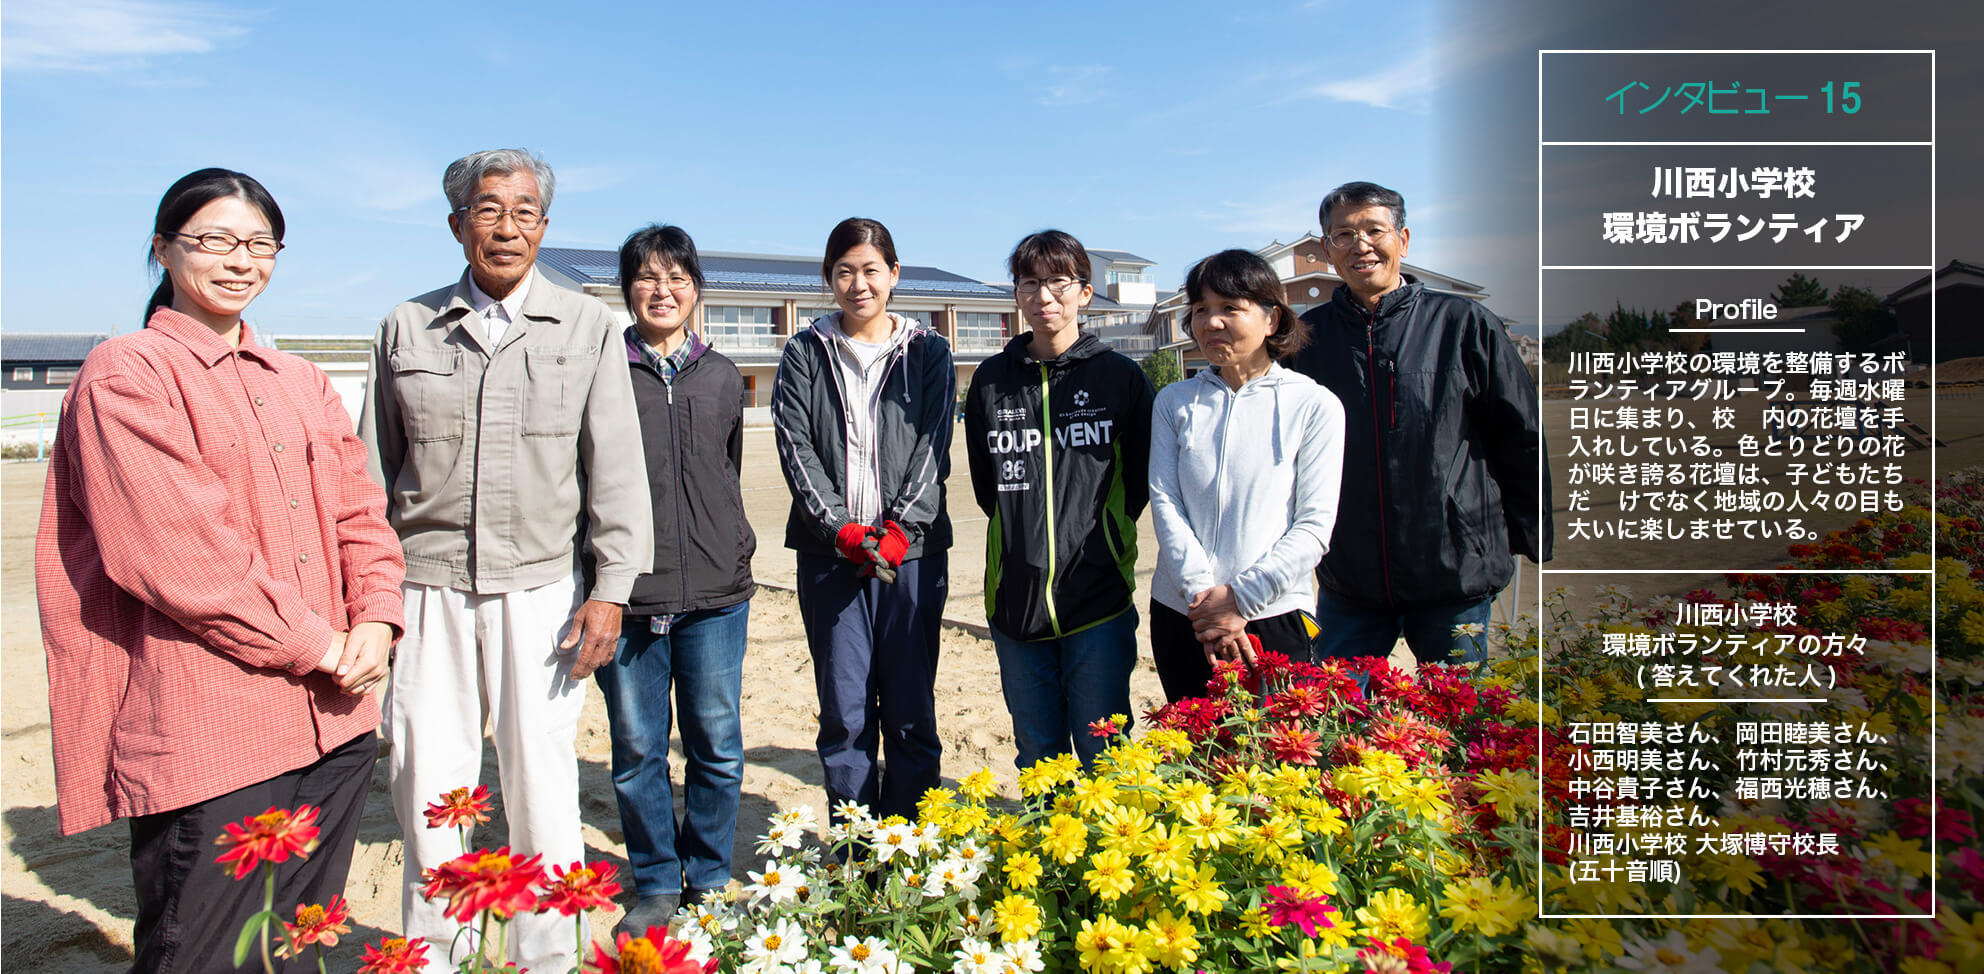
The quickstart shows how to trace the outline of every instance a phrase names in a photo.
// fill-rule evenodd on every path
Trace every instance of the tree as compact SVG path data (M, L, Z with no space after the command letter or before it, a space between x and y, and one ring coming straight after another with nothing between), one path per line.
M1180 354L1174 350L1159 349L1144 358L1141 363L1141 367L1155 389L1160 390L1172 383L1184 379Z
M1851 352L1872 351L1882 340L1900 330L1893 309L1884 306L1880 297L1870 290L1842 285L1834 293L1828 303L1836 318L1833 328L1843 350Z
M1543 339L1543 353L1545 361L1561 364L1569 362L1573 353L1611 350L1611 346L1604 332L1604 322L1594 313L1586 312L1561 329Z
M1810 307L1828 304L1828 296L1825 287L1816 280L1794 272L1773 294L1771 300L1781 308L1802 307Z

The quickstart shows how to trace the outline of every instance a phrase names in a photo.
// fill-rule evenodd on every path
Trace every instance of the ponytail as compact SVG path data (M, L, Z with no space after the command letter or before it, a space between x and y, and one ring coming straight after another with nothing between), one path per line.
M154 291L147 305L142 319L139 324L141 329L159 308L170 308L175 297L170 274L161 271L160 283Z

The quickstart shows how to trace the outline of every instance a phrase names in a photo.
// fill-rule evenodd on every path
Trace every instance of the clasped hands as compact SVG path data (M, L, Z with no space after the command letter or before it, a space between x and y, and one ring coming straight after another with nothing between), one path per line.
M875 577L878 573L878 569L885 566L888 571L883 577L883 581L893 581L894 570L900 567L909 545L906 534L899 524L888 519L881 527L873 527L851 522L843 526L836 534L835 547L841 555L860 566L862 577Z
M1196 593L1189 604L1187 616L1204 651L1209 664L1216 665L1221 661L1238 660L1245 662L1251 668L1255 663L1255 652L1245 630L1248 621L1240 615L1230 586L1222 584Z

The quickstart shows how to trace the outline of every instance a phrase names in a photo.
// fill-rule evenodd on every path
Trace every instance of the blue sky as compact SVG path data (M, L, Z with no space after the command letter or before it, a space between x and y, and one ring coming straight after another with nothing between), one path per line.
M105 0L6 0L0 93L0 327L17 331L130 331L151 285L142 259L158 195L182 173L211 164L243 170L267 184L287 215L289 248L249 319L276 333L367 333L395 302L456 278L463 256L447 231L439 175L449 160L474 149L521 144L542 153L560 175L546 245L609 248L652 219L683 225L705 250L817 254L833 223L856 214L889 224L904 261L999 281L1004 255L1022 234L1053 225L1095 247L1130 250L1155 260L1159 287L1175 287L1192 260L1228 246L1256 248L1312 230L1320 193L1345 179L1374 178L1406 193L1414 236L1411 262L1487 285L1501 314L1527 321L1536 314L1532 255L1499 245L1494 230L1469 223L1475 187L1439 135L1441 112L1485 42L1521 49L1525 38L1458 37L1435 2L1385 4L1387 44L1345 44L1353 7L1342 0L1261 4L1228 11L1207 3L946 5L930 4L517 4L236 4Z

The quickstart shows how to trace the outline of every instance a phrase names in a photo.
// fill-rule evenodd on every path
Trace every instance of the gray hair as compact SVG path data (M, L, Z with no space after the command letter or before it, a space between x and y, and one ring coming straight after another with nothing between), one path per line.
M1390 210L1395 230L1406 228L1406 212L1403 197L1395 191L1371 182L1356 181L1343 184L1332 190L1324 197L1319 208L1319 221L1325 234L1329 231L1331 210L1339 208L1353 209L1374 206L1383 206Z
M548 213L555 189L555 176L550 166L539 156L524 148L488 150L472 153L451 163L444 173L444 190L451 213L469 205L471 195L487 176L528 172L537 179L541 196L540 204Z

